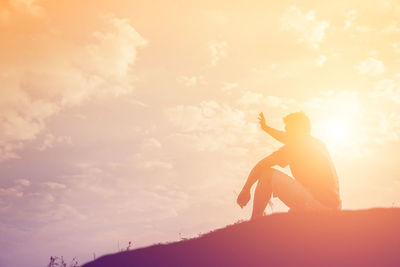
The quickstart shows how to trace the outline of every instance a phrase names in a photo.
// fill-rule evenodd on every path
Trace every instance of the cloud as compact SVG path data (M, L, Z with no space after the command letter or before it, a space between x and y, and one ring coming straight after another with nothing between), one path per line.
M286 98L274 96L269 96L271 95L264 96L263 94L250 91L247 91L243 93L243 94L237 101L238 104L247 108L251 106L258 105L264 105L269 107L270 108L275 108L288 109L289 106L292 106L296 104L296 103L295 99L291 98Z
M1 205L10 201L9 197L13 198L15 197L19 198L24 196L24 193L25 189L31 185L30 181L26 179L19 179L15 181L15 185L10 187L4 188L0 188L0 210L4 208L5 207L1 207Z
M162 177L167 177L173 172L176 167L174 163L170 158L160 157L162 151L159 149L162 147L154 147L155 144L152 144L152 149L147 145L142 146L141 153L138 152L128 158L128 161L121 164L116 168L121 168L129 166L130 170L134 169L135 173L142 173L143 176L150 176L155 173L162 173Z
M30 17L37 18L41 18L45 17L45 12L43 8L39 5L37 0L6 0L1 2L0 3L0 25L8 25L26 15Z
M174 166L171 163L158 160L151 160L143 163L143 167L147 169L157 168L168 169L173 169Z
M221 90L222 92L231 93L233 89L237 88L238 86L238 84L237 83L233 83L223 82L222 85Z
M54 135L50 133L45 135L43 142L38 148L38 150L43 151L47 149L51 148L57 143L61 144L62 143L70 145L72 144L72 141L70 136L54 136Z
M348 30L349 29L353 26L354 22L357 17L357 13L356 10L349 10L345 15L345 21L344 30Z
M10 187L8 188L0 188L0 195L2 198L3 201L4 199L4 197L10 197L8 196L17 197L22 197L23 195L23 191L19 188L21 187Z
M382 30L382 32L390 34L395 34L400 32L400 26L399 26L397 21L392 21L387 27Z
M11 23L7 26L10 30L6 31L0 31L0 39L8 41L0 52L0 57L5 58L0 70L0 161L18 157L17 150L23 147L24 142L33 140L45 129L47 119L67 107L78 105L90 99L101 97L115 97L132 92L133 76L130 68L135 62L137 50L146 45L147 41L137 33L128 20L118 18L112 15L101 17L99 30L95 30L90 38L82 44L73 39L66 40L58 34L54 34L57 24L40 29L40 35L34 29L22 35L18 33L18 26ZM56 142L69 142L67 137L57 137L47 136L41 149L45 149L52 146ZM35 1L20 1L17 3L36 10ZM12 47L13 42L26 44L18 47L18 51ZM24 54L24 63L18 65L20 54ZM63 28L57 29L62 32Z
M200 84L205 84L204 77L202 76L179 76L176 81L188 87L191 87Z
M150 138L146 139L143 143L143 147L145 148L156 149L160 149L162 146L160 142L160 141L155 138Z
M360 74L364 75L368 75L375 76L380 74L384 72L386 68L382 61L378 60L374 58L370 57L362 61L355 67L359 72Z
M305 43L309 44L312 48L318 48L320 44L323 40L325 35L325 30L329 27L329 23L326 21L318 21L315 16L315 11L310 11L305 13L301 10L295 6L291 6L285 10L282 16L280 21L283 29L289 31L294 31L299 37L297 40L298 43Z
M394 52L399 54L400 52L400 42L396 42L392 43L392 47L394 51Z
M22 148L22 143L20 142L16 143L6 143L1 146L0 147L0 162L9 159L15 159L19 158L19 156L16 151L17 151Z
M43 184L51 189L64 189L68 187L64 184L55 182L47 182L43 183Z
M326 61L326 59L327 59L325 55L320 55L316 60L316 66L318 67L322 67Z
M374 142L378 144L393 143L397 143L400 139L400 112L392 112L388 113L384 112L377 112L374 117L374 122L376 123L374 129L374 136L372 136Z
M225 25L229 23L230 21L230 19L225 12L221 10L213 9L211 10L205 10L200 12L208 19L218 25Z
M93 35L95 42L86 45L83 56L79 61L79 65L85 69L89 73L94 73L106 79L109 78L120 78L124 76L128 73L129 68L135 61L138 48L144 47L149 42L142 38L130 24L129 20L118 18L112 15L108 15L103 17L106 23L106 30L102 31L95 31Z
M212 59L211 62L211 63L214 67L222 58L227 56L227 42L225 41L219 41L213 40L208 43L208 48L211 54Z
M260 104L261 103L263 99L263 95L261 93L257 93L250 91L246 91L238 100L238 104L247 107L251 105L258 104Z
M257 132L255 123L248 122L243 111L239 109L234 108L227 104L219 104L213 100L200 102L198 105L180 105L164 110L169 121L179 129L179 134L175 137L184 139L189 138L188 142L192 144L197 149L201 151L214 151L239 145L244 141L240 138L244 135L246 136L245 142L250 143L256 140Z
M374 89L369 95L374 98L382 98L382 99L390 102L394 102L396 104L400 104L400 84L399 82L392 79L385 79L378 81Z
M17 9L22 9L35 16L42 16L44 12L44 11L41 6L37 3L39 1L35 0L11 0L10 2L13 7Z
M31 182L29 180L25 179L19 179L15 181L17 182L16 183L23 186L27 187L31 185Z
M242 111L232 109L232 108L227 105L221 105L214 101L210 100L211 101L204 101L197 105L179 105L173 108L166 109L166 113L171 122L180 127L183 131L187 132L199 130L203 131L212 130L218 127L232 125L235 123L243 127L244 119L243 121L244 115Z
M361 95L355 91L323 91L319 94L307 99L300 101L291 98L266 95L258 92L246 91L237 97L234 105L222 104L212 101L204 101L196 105L180 105L166 110L167 119L178 128L176 133L169 136L170 139L176 139L176 147L183 145L204 152L219 152L234 151L239 154L246 151L251 147L260 147L260 133L255 119L259 112L269 107L265 115L269 124L273 126L283 122L279 119L289 113L301 110L310 116L313 123L313 134L327 142L336 155L340 154L342 158L366 157L377 145L385 143L396 142L400 135L400 113L380 111L379 105L387 105L384 101L390 101L395 104L400 103L400 91L397 84L392 81L383 81L377 85L377 89L367 97ZM335 123L345 124L348 135L345 140L332 140L332 134L328 133ZM273 142L266 144L270 150L275 149ZM328 122L332 124L326 127Z

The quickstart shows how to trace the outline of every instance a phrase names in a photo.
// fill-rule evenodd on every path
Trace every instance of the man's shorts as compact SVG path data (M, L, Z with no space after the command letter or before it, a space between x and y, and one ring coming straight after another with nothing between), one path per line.
M278 170L274 170L271 180L272 191L274 197L277 197L289 207L292 211L301 210L311 210L309 211L318 210L325 210L329 209L314 198L312 194L302 185L297 181L288 175Z

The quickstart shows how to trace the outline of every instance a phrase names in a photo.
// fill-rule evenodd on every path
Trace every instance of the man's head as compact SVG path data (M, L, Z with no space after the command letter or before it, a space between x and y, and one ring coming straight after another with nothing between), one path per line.
M311 124L309 119L305 114L304 112L296 112L288 115L283 118L283 120L285 124L285 130L290 134L297 136L309 135L311 131Z

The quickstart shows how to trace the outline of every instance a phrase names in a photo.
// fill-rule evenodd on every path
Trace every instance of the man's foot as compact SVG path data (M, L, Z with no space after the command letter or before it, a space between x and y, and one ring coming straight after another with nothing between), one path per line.
M251 219L250 217L250 221L252 221L256 219L260 218L267 215L266 214L264 211L263 213L259 214L252 214Z

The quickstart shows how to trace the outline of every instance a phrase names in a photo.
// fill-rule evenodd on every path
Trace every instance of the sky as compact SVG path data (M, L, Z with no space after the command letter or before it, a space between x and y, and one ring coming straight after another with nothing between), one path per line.
M82 263L99 256L126 248L130 240L133 248L195 236L249 218L252 205L240 210L235 201L251 169L258 161L282 146L260 130L256 116L263 111L269 125L283 130L282 117L292 112L303 111L311 118L313 135L327 143L337 170L344 209L360 209L398 206L400 189L398 159L400 127L400 4L396 1L240 1L161 1L0 0L0 266L45 266L51 256L63 256L69 262L75 257ZM275 198L266 213L283 212L288 209Z

